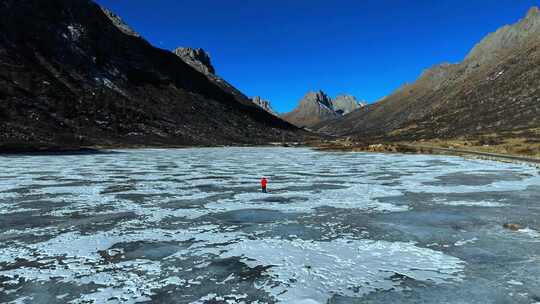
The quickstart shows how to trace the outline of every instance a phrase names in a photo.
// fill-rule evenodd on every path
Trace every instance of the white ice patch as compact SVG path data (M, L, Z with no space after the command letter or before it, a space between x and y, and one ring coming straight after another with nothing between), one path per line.
M126 303L148 300L154 290L173 284L186 289L188 284L204 284L206 278L187 280L176 274L184 271L167 265L195 258L193 271L204 269L214 257L240 256L249 266L273 266L267 272L279 286L261 283L262 287L284 303L324 303L332 294L359 295L378 289L398 288L399 280L389 279L396 273L416 280L443 283L462 279L464 265L460 260L433 250L420 248L408 243L395 243L360 240L370 234L367 228L354 229L336 219L319 222L317 208L330 207L366 213L409 211L411 206L383 201L379 198L400 196L407 192L420 193L463 193L522 190L540 184L539 173L527 166L465 160L460 158L417 155L392 155L356 153L322 153L305 149L261 148L220 148L212 149L157 150L153 149L117 151L111 154L56 156L10 157L5 163L0 176L0 215L35 208L44 211L41 216L56 216L49 226L33 228L24 225L2 230L0 240L8 240L0 251L0 263L12 264L21 259L41 263L9 270L0 270L0 275L10 278L6 285L16 284L19 279L42 282L56 278L60 281L79 285L94 282L100 284L100 289L82 295L76 302L98 303L114 297ZM330 231L317 241L295 240L296 230L289 235L291 240L261 238L273 229L289 223L298 224L296 219L278 220L270 224L260 224L253 233L233 231L247 231L233 225L213 226L195 226L191 229L174 230L175 221L161 222L171 217L177 217L184 225L193 219L209 214L247 209L265 209L291 213L301 213L307 229ZM191 240L195 243L157 261L142 259L119 263L107 263L98 251L108 251L113 244L135 242L182 242ZM503 172L524 176L520 181L496 181L488 185L472 186L442 186L429 184L451 173ZM89 216L99 221L99 214L132 213L137 216L118 217L118 223L107 219L105 231L96 231L78 224L80 217ZM456 207L467 206L505 207L501 202L436 200L434 204L448 204ZM520 232L523 239L538 241L538 232L531 229ZM260 193L259 180L263 176L269 177L269 194ZM238 280L235 275L214 282L224 287ZM232 291L228 300L242 302L242 291ZM17 241L49 236L55 236L47 241L37 243ZM456 239L455 246L470 244L474 241ZM24 291L16 291L20 301L25 299ZM40 212L27 217L30 223ZM166 279L159 273L173 273Z
M540 183L540 176L535 168L526 165L510 164L492 161L476 160L469 160L457 157L441 157L437 159L452 164L425 166L425 161L433 160L432 156L411 156L410 161L404 166L400 163L395 164L397 170L414 173L413 174L400 177L401 186L397 188L409 191L423 193L461 193L518 191L525 190L528 186ZM518 174L522 174L522 179L518 180L502 180L483 185L430 185L430 183L437 182L437 178L451 174L469 173L478 174L477 172L499 174L502 172Z
M154 290L171 284L180 285L185 283L189 285L201 284L197 281L184 282L181 278L159 279L161 265L159 261L135 260L113 264L101 263L102 258L98 252L109 249L112 245L121 242L148 241L180 241L195 240L200 242L169 257L173 259L188 255L205 256L209 254L218 255L222 258L241 257L251 268L258 265L273 266L269 271L273 281L279 282L278 287L270 283L264 284L263 288L283 303L295 303L308 300L323 303L332 294L358 296L377 289L389 289L397 286L389 278L396 273L416 280L442 283L461 279L464 265L460 260L433 250L420 248L408 243L379 242L364 240L336 240L331 242L291 241L276 239L249 240L240 233L223 233L215 231L216 226L204 226L185 231L170 231L157 229L134 232L106 232L93 235L81 235L74 233L63 234L49 241L28 246L31 250L19 253L16 257L48 262L46 267L40 269L23 267L0 272L2 276L38 281L48 281L53 278L78 284L94 283L102 286L94 292L82 295L78 302L101 303L104 299L117 298L127 303L132 303L147 300ZM15 255L13 251L3 249L0 256L11 256L10 262L14 262ZM64 257L63 263L59 264L54 257Z
M29 256L31 253L31 251L25 248L17 247L18 248L12 247L7 247L5 248L0 248L0 263L14 263L17 258L21 258Z
M162 267L160 262L140 259L117 263L104 263L99 251L105 251L115 244L142 241L154 242L163 241L185 241L192 240L200 242L195 244L188 250L179 252L177 256L188 255L202 255L214 253L215 250L205 247L232 241L242 237L237 233L218 233L215 226L200 226L192 229L177 231L150 229L138 231L121 231L103 232L92 235L82 235L73 232L62 234L55 238L45 242L29 245L24 248L0 248L0 262L7 263L14 263L16 259L23 259L43 263L43 267L38 268L26 266L8 270L0 270L0 275L14 279L4 284L17 284L21 278L31 281L48 282L54 278L62 282L80 284L94 283L102 286L94 292L82 295L75 303L105 303L107 299L118 298L124 303L135 303L148 300L153 290L172 284L182 284L181 279L161 280L160 276ZM62 264L57 261L59 257L63 258Z
M336 240L331 242L293 241L274 239L262 239L260 240L248 240L232 245L221 257L242 257L244 262L251 267L262 266L272 266L267 270L273 279L262 286L265 290L284 303L325 303L334 294L350 296L360 296L378 289L387 290L398 287L389 277L398 274L420 281L430 281L438 284L461 279L464 263L460 260L433 250L417 247L410 243L393 243L381 241L357 240Z
M382 186L363 184L357 184L346 189L328 190L314 194L307 191L289 191L282 194L244 193L236 195L233 199L225 200L205 205L208 212L223 212L255 208L262 208L268 210L274 210L284 212L297 212L301 213L312 212L321 207L331 207L343 209L356 209L375 212L400 212L408 210L408 206L398 206L388 203L383 203L379 202L374 198L386 196L394 196L402 193ZM292 202L283 203L279 199L288 199Z
M504 207L508 205L501 203L497 202L483 201L449 201L442 199L434 199L433 201L438 204L452 206L456 206L477 207Z
M474 238L467 240L462 240L458 241L453 245L460 247L458 246L463 246L469 244L474 244L477 240L478 242L478 238L474 237Z
M529 228L524 228L517 231L519 232L530 237L534 239L538 239L539 242L540 240L540 232L536 230Z

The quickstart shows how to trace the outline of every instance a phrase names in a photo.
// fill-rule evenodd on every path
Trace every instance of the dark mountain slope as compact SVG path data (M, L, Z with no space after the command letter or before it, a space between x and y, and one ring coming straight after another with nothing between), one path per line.
M525 132L540 127L540 13L537 8L532 8L526 18L514 25L504 27L489 36L476 46L462 63L439 65L428 70L413 84L404 86L390 96L368 107L367 111L358 111L338 120L322 123L316 126L319 131L351 136L363 139L406 140L449 138L506 132Z
M1 0L0 8L0 145L16 147L143 144L147 145L164 144L182 145L207 144L258 143L281 139L283 132L287 138L299 138L298 129L258 108L241 104L230 94L214 84L171 52L154 48L146 41L116 26L99 6L89 0Z

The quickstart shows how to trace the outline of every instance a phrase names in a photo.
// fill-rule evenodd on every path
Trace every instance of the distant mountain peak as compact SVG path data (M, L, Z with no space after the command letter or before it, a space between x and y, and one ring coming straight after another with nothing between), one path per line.
M298 107L291 112L283 115L283 118L292 123L300 127L312 127L324 121L338 118L362 108L366 106L368 103L360 102L354 96L347 94L340 94L335 99L331 99L323 90L308 92L299 103Z
M205 50L200 48L178 47L173 52L178 56L185 62L202 73L208 75L208 74L215 75L215 70L211 62L210 56Z
M304 105L304 106L321 105L330 109L333 109L333 107L331 99L326 93L321 90L317 91L312 91L307 93L304 97L301 102L301 106Z
M362 102L358 101L357 98L351 95L347 94L339 94L332 102L334 110L337 113L341 115L345 115L357 110L367 105L367 103L362 101Z

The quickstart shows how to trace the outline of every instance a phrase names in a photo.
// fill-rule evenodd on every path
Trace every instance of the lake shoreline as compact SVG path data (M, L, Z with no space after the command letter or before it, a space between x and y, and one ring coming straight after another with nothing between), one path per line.
M116 153L110 150L165 149L217 148L238 147L265 148L263 147L286 147L311 148L318 151L329 152L361 152L391 154L411 154L442 155L459 156L468 159L476 159L489 160L510 163L524 163L540 169L540 159L536 158L519 155L492 153L470 150L440 147L428 145L420 145L413 143L390 143L368 144L353 144L341 141L335 141L323 143L319 142L269 143L265 144L211 145L117 145L74 147L0 147L0 156L41 155L80 155Z
M425 145L414 143L389 143L367 144L353 144L346 142L336 141L317 145L312 148L321 151L348 152L367 152L376 153L399 154L414 154L437 155L442 155L459 156L463 158L489 160L510 163L524 163L540 169L540 159L537 158L520 155L493 153L464 149L451 147L447 148L429 145Z
M66 147L48 146L34 147L28 146L6 147L0 146L0 156L19 155L41 155L88 154L93 154L110 153L110 150L128 150L151 149L180 149L203 148L215 148L238 147L251 147L255 148L262 147L311 147L312 145L308 143L292 142L288 143L284 143L272 142L274 143L260 144L242 144L220 145L99 145L75 147Z

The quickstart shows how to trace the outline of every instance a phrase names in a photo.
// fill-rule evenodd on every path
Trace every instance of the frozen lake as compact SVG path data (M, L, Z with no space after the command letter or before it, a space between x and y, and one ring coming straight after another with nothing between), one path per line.
M437 156L318 152L307 149L261 148L216 148L175 150L130 150L88 155L22 156L0 157L0 303L303 303L540 303L540 177L537 169L522 165ZM259 193L259 178L268 176L270 194ZM523 228L516 231L504 229L504 223L519 223Z

